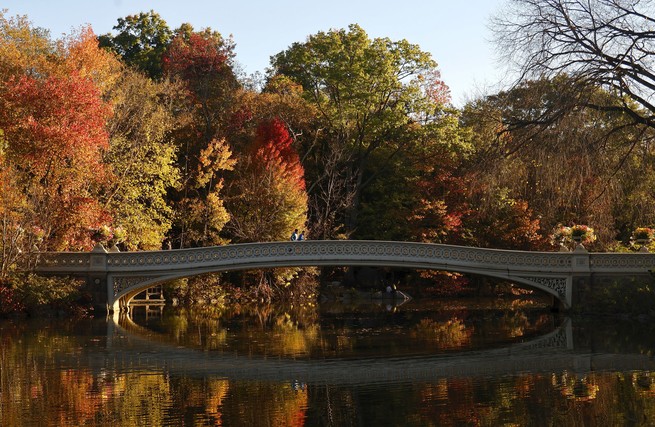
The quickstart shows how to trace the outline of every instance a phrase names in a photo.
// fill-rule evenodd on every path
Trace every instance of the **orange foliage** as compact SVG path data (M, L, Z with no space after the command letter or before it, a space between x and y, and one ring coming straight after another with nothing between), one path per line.
M59 42L60 55L66 59L58 71L62 75L69 75L76 72L83 78L87 78L93 81L103 94L107 92L117 80L120 75L122 65L115 55L104 49L98 48L98 39L89 26L81 28L78 32L71 35Z
M258 128L255 142L253 146L252 156L254 160L265 165L279 165L281 169L283 177L296 185L298 189L305 191L304 169L297 152L292 146L293 140L290 135L283 122L277 119L262 123Z

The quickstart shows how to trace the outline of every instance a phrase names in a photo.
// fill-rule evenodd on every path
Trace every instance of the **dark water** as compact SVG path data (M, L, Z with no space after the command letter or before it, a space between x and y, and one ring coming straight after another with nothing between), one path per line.
M646 323L603 318L568 318L535 306L497 301L410 302L397 307L385 303L375 304L248 308L236 307L199 311L153 307L136 307L131 317L85 320L16 320L0 322L0 426L161 426L165 425L290 426L655 426L655 327Z

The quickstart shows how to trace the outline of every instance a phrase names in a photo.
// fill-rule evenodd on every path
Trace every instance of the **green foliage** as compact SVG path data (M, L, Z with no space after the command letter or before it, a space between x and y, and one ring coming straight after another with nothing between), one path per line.
M44 277L33 274L13 276L12 281L13 300L27 311L31 312L47 307L61 309L70 309L81 296L81 287L82 283L79 280L66 277Z
M655 282L652 277L622 277L603 280L600 278L596 278L593 284L585 294L585 298L578 306L578 310L583 310L588 313L598 313L614 315L644 315L651 316L655 315Z
M346 233L352 233L359 225L358 217L363 189L382 177L381 172L391 172L394 156L415 149L420 141L413 123L420 119L425 123L438 119L436 113L446 97L435 96L436 64L427 53L404 40L394 42L386 38L370 39L361 27L352 24L347 30L333 30L312 35L303 43L295 43L288 49L272 58L272 72L269 79L283 74L303 86L305 99L318 111L322 131L319 136L320 144L312 140L305 162L313 213L320 225L319 235L331 237L345 224ZM378 162L378 173L367 176L367 169L374 161ZM373 156L381 150L387 155Z
M159 79L162 75L162 58L172 39L173 33L161 16L152 10L146 13L142 12L137 15L130 15L124 18L119 18L113 29L118 32L116 35L106 34L99 37L99 45L104 48L108 48L119 55L125 63L145 73L152 79Z

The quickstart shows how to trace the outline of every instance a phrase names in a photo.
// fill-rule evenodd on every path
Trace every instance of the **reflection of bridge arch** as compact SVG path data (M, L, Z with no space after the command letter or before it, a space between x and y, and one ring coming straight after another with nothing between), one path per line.
M338 384L358 384L391 381L405 381L465 376L481 376L520 373L525 371L540 372L551 372L561 370L577 371L591 366L571 357L573 346L571 322L568 318L554 331L528 341L490 350L456 352L431 356L409 357L396 356L355 359L332 359L308 360L292 358L255 356L251 354L237 355L232 353L214 352L181 347L176 344L165 343L150 331L136 324L125 314L115 314L109 325L116 330L108 332L108 341L115 351L120 351L120 362L122 366L129 366L131 361L140 365L166 366L168 372L194 376L220 376L232 380L284 381L315 382ZM116 343L112 344L111 337L116 337Z
M442 270L506 279L547 293L555 297L566 308L571 307L574 275L588 275L595 272L618 274L646 274L655 267L655 255L647 253L591 254L583 250L571 252L537 252L504 250L424 243L340 240L333 241L276 242L241 244L202 248L165 251L109 253L101 249L86 253L47 253L42 255L37 271L48 274L71 274L84 275L99 287L105 287L101 293L110 309L118 310L120 299L129 299L150 285L168 280L212 272L266 268L306 266L379 266Z

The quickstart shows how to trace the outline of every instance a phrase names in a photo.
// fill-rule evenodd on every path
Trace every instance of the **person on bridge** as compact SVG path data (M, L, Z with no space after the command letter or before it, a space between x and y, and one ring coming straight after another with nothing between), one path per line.
M294 241L298 240L298 229L295 229L291 235L290 241Z
M300 241L306 240L305 239L304 235L305 231L303 230L298 236L297 240Z

